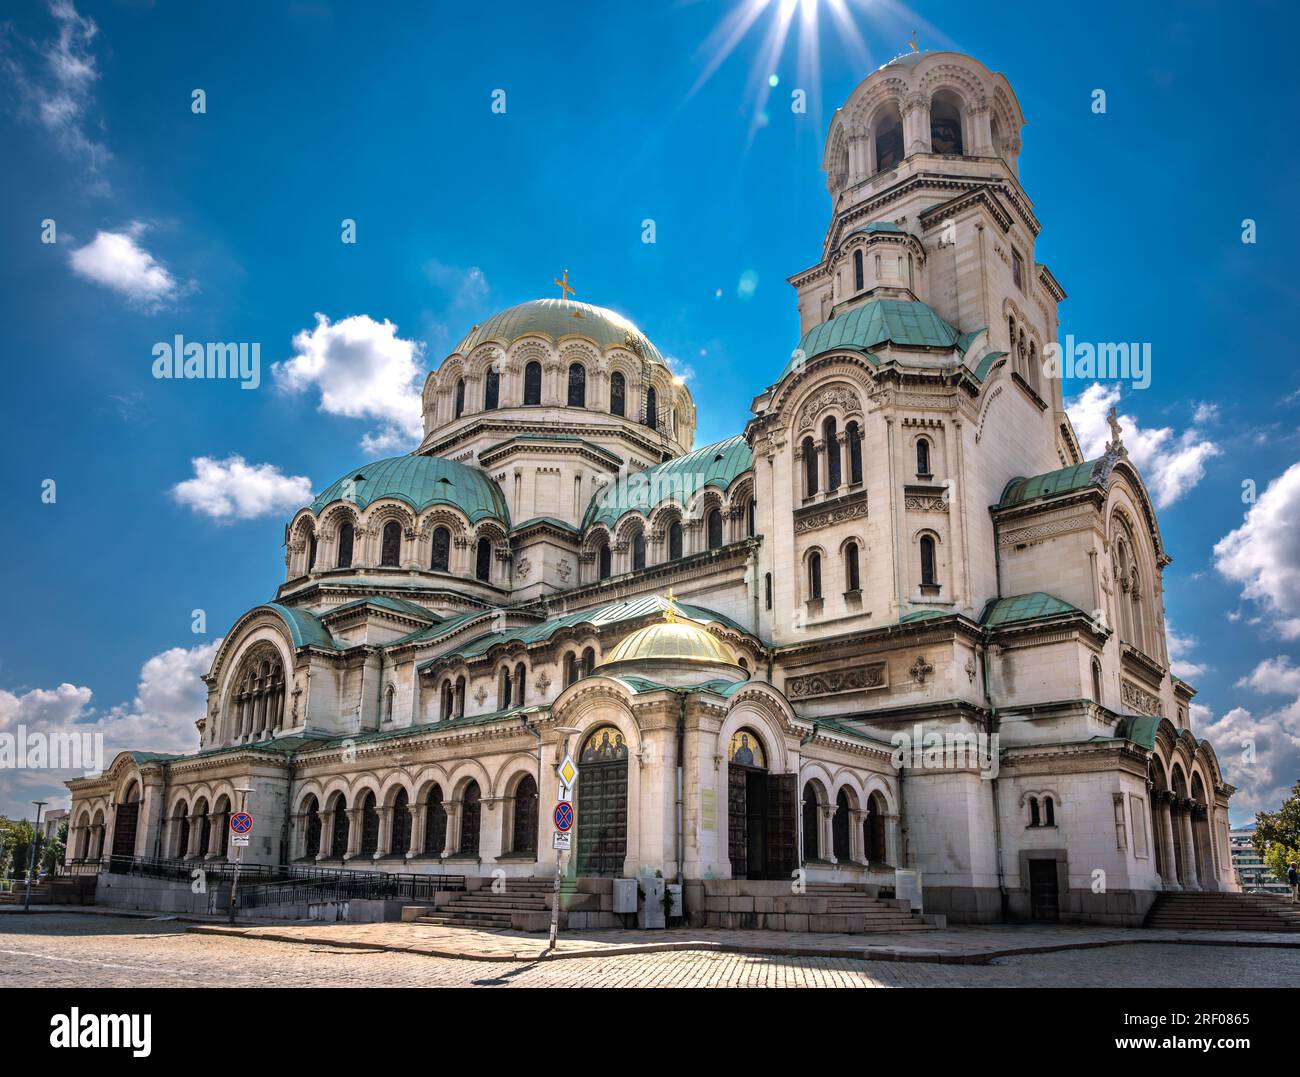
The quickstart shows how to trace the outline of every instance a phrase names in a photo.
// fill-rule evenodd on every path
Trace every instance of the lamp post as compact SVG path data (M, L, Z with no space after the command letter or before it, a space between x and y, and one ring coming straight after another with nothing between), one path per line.
M40 841L40 827L42 810L47 802L37 801L32 803L38 807L35 828L33 833L31 854L29 858L29 866L24 907L24 911L29 911L31 902L32 882L36 869L38 861L37 859Z
M243 845L236 846L235 865L230 892L228 912L228 921L232 926L235 922L237 889L242 858ZM240 796L240 805L239 809L241 813L245 811L247 795L254 791L251 787L240 787L235 790Z

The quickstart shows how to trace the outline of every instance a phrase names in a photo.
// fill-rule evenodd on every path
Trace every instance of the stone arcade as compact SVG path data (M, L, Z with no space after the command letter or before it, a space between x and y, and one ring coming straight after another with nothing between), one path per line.
M921 873L926 910L963 922L1025 917L1138 923L1160 890L1235 890L1227 831L1229 794L1214 753L1188 726L1192 688L1169 673L1161 587L1167 556L1151 500L1116 427L1103 457L1084 461L1043 353L1057 337L1061 285L1034 253L1039 224L1017 172L1023 115L1007 80L963 54L909 54L871 74L833 117L824 156L833 210L817 263L791 277L801 320L797 348L753 361L775 379L756 396L743 433L694 449L695 403L648 338L619 314L567 298L527 301L476 325L426 382L423 440L411 456L360 464L288 521L284 584L230 628L207 676L208 703L190 756L122 752L101 777L72 781L70 855L226 859L227 819L243 786L258 822L249 860L521 880L550 878L555 765L570 751L579 765L574 888L600 896L616 876L682 878L689 917L747 924L802 866L808 880L892 888L897 868ZM894 733L987 736L997 764L892 766Z

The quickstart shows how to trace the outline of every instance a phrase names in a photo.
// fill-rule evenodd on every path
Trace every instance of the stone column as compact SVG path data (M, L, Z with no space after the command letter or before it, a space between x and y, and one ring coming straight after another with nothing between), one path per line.
M838 862L834 852L833 819L836 809L834 804L827 802L819 804L821 818L821 847L822 859L833 864Z
M850 859L864 864L868 863L868 853L864 839L864 823L867 813L860 809L851 809L850 814Z
M1183 889L1177 876L1172 815L1172 794L1162 792L1159 796L1159 810L1163 855L1166 862L1162 875L1165 889L1177 891Z
M1197 871L1197 861L1192 824L1192 801L1185 800L1180 803L1179 821L1183 855L1184 885L1186 889L1195 891L1200 889Z
M424 807L417 813L416 804L408 802L407 809L411 817L410 840L408 844L408 849L403 852L406 859L418 856L422 846L423 828L422 817L424 813Z
M193 858L201 855L200 845L202 836L202 822L206 815L189 815L189 823L188 846L184 854L185 858Z
M362 809L358 806L346 810L349 821L348 847L344 856L344 860L349 860L357 856L360 850L363 815Z
M391 847L393 828L393 823L395 808L388 806L379 806L378 811L380 821L376 854L376 859L381 856L391 854L395 852ZM404 854L405 850L396 851Z
M819 485L818 493L823 497L827 495L829 484L829 471L828 456L830 449L826 444L823 438L817 438L814 442L814 446L817 456L817 465Z

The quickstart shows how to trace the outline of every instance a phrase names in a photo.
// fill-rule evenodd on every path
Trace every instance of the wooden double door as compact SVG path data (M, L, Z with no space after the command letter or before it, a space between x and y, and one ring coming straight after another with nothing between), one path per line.
M765 770L732 762L728 764L728 851L733 878L756 879L788 878L796 866L796 775L773 775Z
M577 791L577 874L581 876L602 876L621 877L627 852L628 794L628 759L624 758L601 762L584 761L581 765Z

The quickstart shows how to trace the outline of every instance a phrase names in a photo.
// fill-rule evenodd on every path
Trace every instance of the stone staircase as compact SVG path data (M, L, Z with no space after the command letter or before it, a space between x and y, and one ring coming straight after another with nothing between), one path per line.
M923 916L912 911L907 902L876 896L876 888L849 883L811 882L803 894L790 894L788 884L734 884L710 887L706 883L705 926L726 929L755 929L791 932L851 933L903 932L932 930L941 925L940 918ZM735 894L709 893L709 889L724 889L741 891Z
M97 879L94 875L82 876L64 876L48 877L32 884L31 905L70 904L88 905L94 903ZM15 888L7 892L0 892L0 905L23 905L26 901L26 881L15 883Z
M435 909L419 909L409 922L432 925L474 927L493 929L510 929L515 921L517 913L531 913L534 920L537 914L549 914L554 881L542 879L509 879L502 893L494 893L490 886L452 894L447 902Z
M1181 893L1162 893L1151 907L1143 926L1149 928L1184 930L1262 931L1300 932L1300 905L1292 904L1288 898L1275 895L1225 892L1185 892Z

